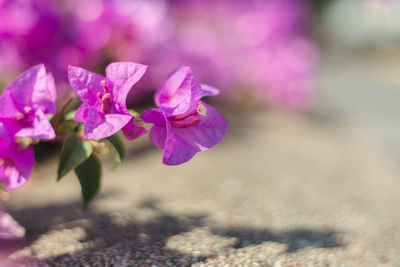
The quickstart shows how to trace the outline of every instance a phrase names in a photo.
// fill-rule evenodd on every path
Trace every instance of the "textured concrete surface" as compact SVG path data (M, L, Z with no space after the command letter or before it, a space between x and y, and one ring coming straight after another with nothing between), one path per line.
M145 138L129 146L128 157L120 169L113 171L110 164L105 164L102 192L85 213L80 210L79 183L72 174L59 183L55 182L56 165L50 160L39 167L28 185L14 192L7 203L9 211L27 230L27 239L17 244L0 244L2 255L9 255L9 259L1 261L1 266L42 266L400 266L400 183L396 148L384 145L395 128L396 116L377 115L367 106L352 107L360 103L351 101L345 96L348 92L356 102L364 82L373 88L372 82L365 82L366 77L380 84L375 75L346 75L353 67L341 68L346 59L338 61L329 59L321 74L321 99L316 109L307 116L299 116L258 109L247 112L232 112L228 114L231 125L224 141L214 149L199 154L188 164L178 167L161 166L161 155ZM383 87L397 96L396 85L392 84ZM374 123L381 123L393 127L376 130ZM391 109L389 103L381 109ZM353 79L351 84L344 78Z

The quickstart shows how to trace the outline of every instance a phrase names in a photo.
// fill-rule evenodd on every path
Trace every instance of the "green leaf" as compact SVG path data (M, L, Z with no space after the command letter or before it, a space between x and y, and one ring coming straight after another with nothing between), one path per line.
M54 115L52 114L47 114L46 116L49 121L51 121L54 117Z
M89 203L97 194L99 192L101 180L101 162L95 154L91 154L91 156L85 161L76 168L75 167L75 172L79 180L81 187L83 203L83 210L87 207Z
M58 170L58 174L57 181L58 181L70 171L78 166L86 160L93 153L93 148L90 142L78 139L75 135L71 135L65 142L61 154Z
M137 111L132 109L128 109L129 113L133 116L134 116L134 122L137 123L143 123L143 122L140 118L140 113Z
M21 148L25 148L29 146L33 143L33 139L25 137L17 137L16 139L18 143L19 143Z
M75 115L76 111L77 110L73 110L71 111L70 111L64 115L66 121L67 120L74 120Z
M74 130L76 134L77 133L82 132L84 127L82 123L78 123L78 124L75 128Z
M112 151L114 155L114 164L115 168L119 167L120 166L122 161L125 156L125 150L121 138L116 134L105 139L105 140L109 146Z
M58 131L63 132L70 134L73 134L74 132L75 126L73 122L69 121L63 121L58 127Z

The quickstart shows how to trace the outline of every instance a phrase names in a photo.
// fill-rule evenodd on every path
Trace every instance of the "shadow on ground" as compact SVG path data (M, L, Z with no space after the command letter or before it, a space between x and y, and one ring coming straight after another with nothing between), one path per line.
M11 212L12 216L28 229L25 245L30 247L33 252L29 257L35 257L40 254L42 261L53 266L79 266L84 263L93 266L105 266L105 264L119 263L127 259L134 262L140 266L144 265L173 266L186 266L208 259L216 254L194 254L186 253L167 247L167 242L170 237L187 233L197 228L204 227L210 229L210 235L221 237L232 237L238 239L231 248L242 248L248 246L260 244L267 241L276 242L287 245L287 252L292 252L305 247L338 247L344 245L337 241L337 233L333 231L316 231L308 229L295 229L290 231L277 233L267 229L237 228L229 226L223 227L213 227L207 220L209 214L194 214L176 215L160 209L160 204L156 199L149 198L137 205L132 212L101 213L91 209L82 213L79 202L16 210ZM46 236L58 231L81 228L85 234L75 242L83 245L71 253L56 249L51 238L46 241ZM65 241L61 238L55 239L60 247L73 246L73 244L61 244ZM150 219L134 215L141 212L152 214ZM28 259L23 257L19 259L25 261ZM107 198L104 194L100 197Z
M218 235L237 238L239 241L235 248L242 248L251 245L257 245L267 241L275 242L287 245L287 252L294 252L305 247L328 248L343 246L338 240L337 236L337 232L331 230L323 231L319 231L307 229L298 229L285 232L274 232L264 229L238 228L218 229L213 229L213 233Z

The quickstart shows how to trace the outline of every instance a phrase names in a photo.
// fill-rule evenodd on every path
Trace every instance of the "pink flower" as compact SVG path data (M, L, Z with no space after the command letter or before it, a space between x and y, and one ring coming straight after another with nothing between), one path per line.
M45 114L56 114L55 102L56 98L56 91L53 78L51 74L47 74L44 65L40 64L33 67L24 72L19 76L5 88L0 98L0 138L8 140L12 140L16 137L24 137L36 139L53 139L55 136L55 132Z
M84 123L84 139L91 139L96 140L108 137L123 129L125 136L129 139L134 139L144 134L147 131L142 127L135 125L133 116L131 115L126 107L126 99L131 88L144 74L147 67L143 65L131 62L115 62L107 66L106 71L106 77L88 71L80 67L69 66L68 74L71 87L82 101L83 103L78 109L75 116L75 120Z
M17 188L25 184L31 175L35 163L33 150L30 146L22 149L20 148L18 143L12 142L10 143L4 140L0 139L0 179L5 186L7 191Z
M201 85L197 82L192 71L189 67L181 67L170 75L164 83L157 91L155 95L155 102L158 108L146 111L141 117L144 121L154 124L150 131L150 139L154 145L163 150L163 163L167 165L177 165L188 161L198 152L206 150L212 147L221 141L225 133L228 123L226 119L217 112L217 110L199 100L204 96L218 95L219 91L211 86Z
M13 218L4 210L0 210L0 239L3 240L14 240L19 239L24 237L25 233L25 229Z

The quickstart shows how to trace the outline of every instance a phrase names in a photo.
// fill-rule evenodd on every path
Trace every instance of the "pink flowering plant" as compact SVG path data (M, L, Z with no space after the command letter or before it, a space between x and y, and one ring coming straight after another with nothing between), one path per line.
M318 49L310 37L311 3L321 5L329 0L256 0L242 1L220 0L98 0L94 1L0 0L0 174L0 183L5 191L9 191L24 185L30 177L35 166L34 145L42 141L62 143L57 180L74 171L81 185L84 208L99 191L101 175L100 155L105 152L113 153L115 166L120 165L124 157L123 138L131 141L148 133L151 142L162 151L162 162L167 165L177 165L187 162L197 153L211 148L223 139L228 123L216 109L206 103L209 96L223 103L252 103L261 101L273 107L294 110L304 110L312 104L315 87L314 77L318 68ZM0 239L22 236L21 228L5 211L0 209ZM127 104L141 103L155 90L154 105L141 113L128 108ZM201 81L215 86L222 90L197 82L194 74ZM187 65L176 70L168 75L174 67ZM26 69L14 81L8 82ZM103 73L98 73L110 62ZM119 61L137 61L143 64Z
M105 76L74 66L68 66L68 79L74 94L56 110L56 89L53 77L47 72L43 64L37 65L22 73L4 89L0 97L0 180L4 190L9 191L24 185L31 176L35 163L33 145L43 140L54 140L63 143L58 166L57 181L73 170L80 182L83 200L83 207L86 207L99 191L101 176L101 163L98 156L106 150L114 154L115 165L119 166L124 156L123 143L118 133L121 131L126 139L133 140L149 132L151 143L163 151L163 163L167 165L177 165L187 162L197 153L211 148L222 140L228 125L227 120L214 108L202 101L202 97L218 95L219 90L208 85L200 84L189 67L182 67L173 72L159 88L154 97L156 108L145 111L141 116L135 111L127 108L126 103L128 94L145 73L148 66L132 62L115 62L108 65L105 70ZM16 221L9 224L0 225L0 236L19 237L23 231ZM70 108L74 99L81 100L81 105L75 110ZM9 216L3 210L0 217ZM149 131L145 127L146 122L151 126Z

